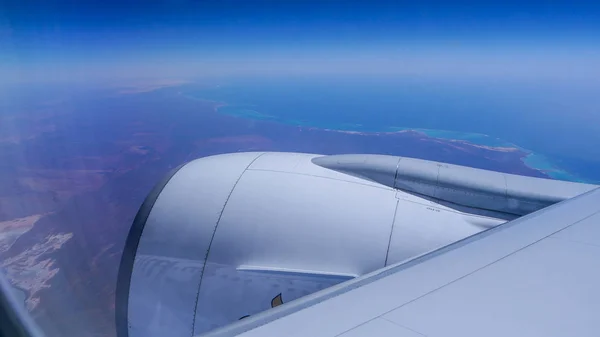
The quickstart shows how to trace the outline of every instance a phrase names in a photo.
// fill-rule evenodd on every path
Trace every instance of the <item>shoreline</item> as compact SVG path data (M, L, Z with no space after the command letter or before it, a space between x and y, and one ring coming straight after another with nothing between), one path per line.
M487 149L493 151L505 152L518 151L525 153L520 159L524 165L545 175L552 179L586 183L586 181L561 169L545 156L507 141L484 134L421 128L400 127L394 126L377 129L366 129L360 124L344 123L330 126L316 125L307 121L281 119L276 116L263 114L258 111L241 106L237 107L225 102L196 97L192 95L180 92L183 97L214 104L214 112L225 115L252 120L267 121L298 127L304 127L310 130L318 130L360 135L371 135L396 134L412 132L421 134L426 137ZM223 111L225 107L234 111Z

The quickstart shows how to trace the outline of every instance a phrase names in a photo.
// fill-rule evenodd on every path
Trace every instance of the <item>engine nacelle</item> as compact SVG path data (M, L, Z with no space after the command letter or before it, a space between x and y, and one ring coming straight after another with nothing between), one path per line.
M478 214L438 203L433 200L402 191L372 179L344 173L315 164L312 159L320 155L275 152L225 154L198 159L179 167L152 191L136 216L128 238L120 268L117 289L117 325L119 337L158 336L189 336L201 333L358 276L445 245L501 223L508 218L492 213ZM385 161L395 157L381 156L378 160Z

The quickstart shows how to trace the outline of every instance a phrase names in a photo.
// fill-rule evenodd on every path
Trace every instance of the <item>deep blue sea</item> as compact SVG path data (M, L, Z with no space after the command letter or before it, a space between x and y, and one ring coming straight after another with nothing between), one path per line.
M291 124L323 128L362 131L392 131L402 129L427 129L429 135L441 138L462 139L489 146L517 146L533 153L526 161L528 165L549 171L556 178L572 180L600 180L597 169L600 165L600 150L594 144L600 144L600 109L597 116L591 116L588 111L600 100L591 92L551 83L498 81L434 80L409 78L397 79L369 78L306 78L276 79L253 79L231 80L199 90L194 90L185 94L198 98L223 102L228 105L219 108L219 112L248 118L271 120ZM580 179L569 176L565 171L576 171Z

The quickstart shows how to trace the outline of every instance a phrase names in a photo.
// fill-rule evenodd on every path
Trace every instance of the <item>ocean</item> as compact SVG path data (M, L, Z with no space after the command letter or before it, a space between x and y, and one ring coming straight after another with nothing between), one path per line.
M329 129L369 132L382 132L406 129L418 129L433 137L451 139L460 139L487 146L518 147L532 153L525 161L527 165L544 170L556 179L577 180L600 180L600 176L591 177L589 169L576 168L579 173L584 172L589 176L579 178L570 175L556 165L557 161L573 163L573 158L581 165L600 165L595 147L587 146L600 132L582 132L591 125L577 124L572 114L563 113L563 119L556 108L568 106L571 112L574 108L567 104L573 93L559 86L532 82L432 80L417 78L390 79L380 78L312 78L273 79L255 78L223 81L217 85L192 90L185 93L191 97L227 103L219 108L219 112L240 117L274 121L288 124Z

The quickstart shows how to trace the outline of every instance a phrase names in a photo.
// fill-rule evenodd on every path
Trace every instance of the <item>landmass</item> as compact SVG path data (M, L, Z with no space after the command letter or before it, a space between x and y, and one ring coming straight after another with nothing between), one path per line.
M283 123L254 111L250 115L221 113L220 109L227 103L191 98L182 93L181 82L166 82L96 92L92 88L82 96L68 95L35 101L33 96L26 114L15 113L2 121L18 129L0 128L0 261L12 284L25 293L25 304L40 325L52 336L74 335L114 336L114 292L120 257L129 228L139 207L151 189L170 169L195 158L227 152L248 151L290 151L329 154L344 153L375 153L414 157L538 177L551 177L543 171L526 165L524 161L531 153L520 148L503 144L479 144L463 139L447 139L430 135L422 130L392 130L388 132L366 132L317 128Z
M49 282L59 271L58 267L55 268L56 260L47 256L51 253L61 248L72 236L71 232L47 236L42 242L34 244L33 246L12 257L5 259L0 265L8 280L11 284L26 293L25 305L28 310L34 310L40 302L40 298L37 293L43 289L50 288Z
M176 79L168 79L166 80L144 81L123 84L121 83L116 86L122 89L118 90L118 94L136 94L149 92L163 88L179 86L190 82L188 80Z
M10 249L10 248L19 237L27 232L34 226L37 221L47 214L35 214L26 217L13 219L5 221L0 222L0 253L4 252Z

